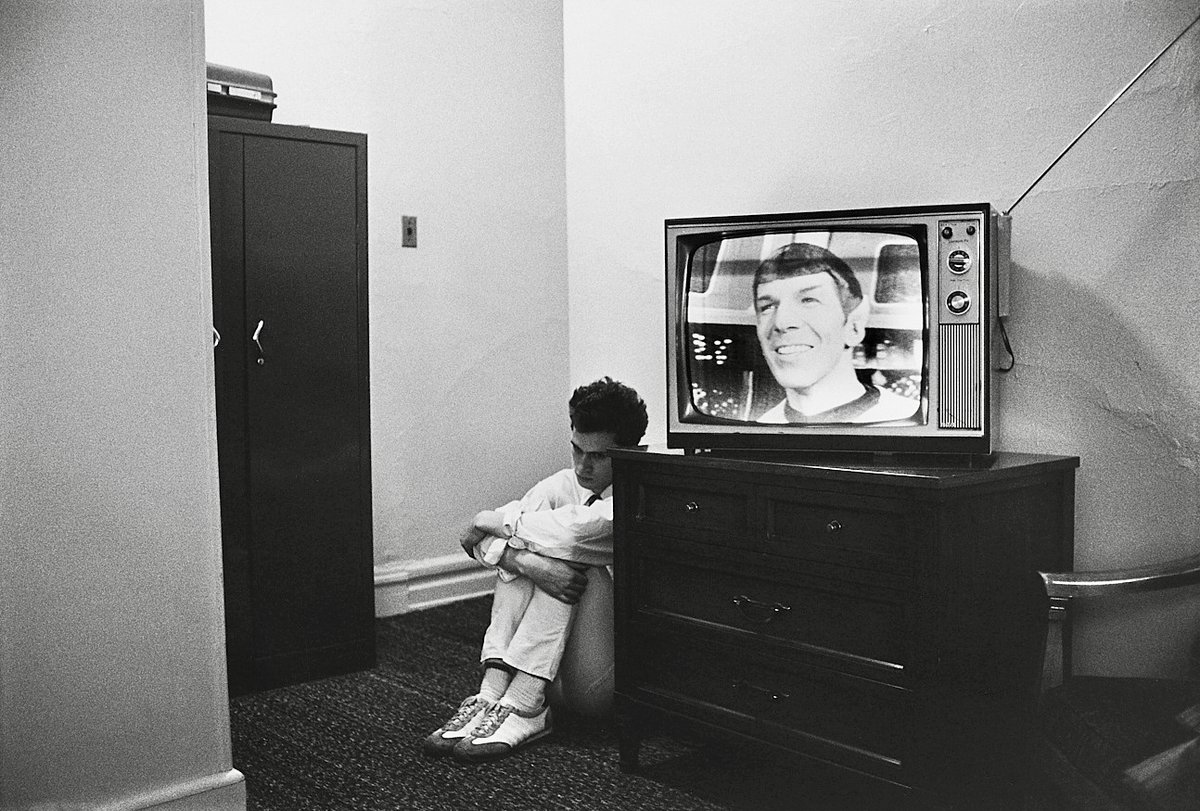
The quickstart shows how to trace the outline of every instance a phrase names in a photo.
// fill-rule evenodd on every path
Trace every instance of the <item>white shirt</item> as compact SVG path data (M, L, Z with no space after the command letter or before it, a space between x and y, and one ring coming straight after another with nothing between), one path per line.
M878 389L880 398L875 404L862 413L848 420L853 423L865 423L886 422L912 418L920 405L917 401L900 396L886 389ZM758 423L784 424L789 422L786 413L787 398L757 418ZM820 424L820 419L813 422L805 424Z
M512 501L497 509L510 538L487 536L475 548L475 558L487 565L496 567L506 548L525 549L548 557L596 566L609 566L613 560L613 512L612 485L608 486L592 504L586 504L594 494L579 484L572 468L566 468L537 483L519 500ZM500 576L506 580L514 576L499 569Z

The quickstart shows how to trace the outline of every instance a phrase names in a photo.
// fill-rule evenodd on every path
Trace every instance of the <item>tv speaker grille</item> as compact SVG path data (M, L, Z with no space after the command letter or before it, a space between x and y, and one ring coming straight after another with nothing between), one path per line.
M944 324L939 326L939 369L938 382L939 428L979 429L982 423L981 416L982 389L980 372L981 344L981 327L977 324Z

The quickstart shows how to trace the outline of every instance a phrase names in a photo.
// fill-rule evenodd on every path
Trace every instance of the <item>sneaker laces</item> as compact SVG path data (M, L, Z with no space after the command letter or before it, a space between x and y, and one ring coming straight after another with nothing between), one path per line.
M513 711L513 707L497 703L488 710L475 733L477 738L485 738L493 735Z
M455 714L443 727L443 731L456 731L460 729L478 712L479 706L482 703L486 704L485 700L477 696L468 699L463 702Z

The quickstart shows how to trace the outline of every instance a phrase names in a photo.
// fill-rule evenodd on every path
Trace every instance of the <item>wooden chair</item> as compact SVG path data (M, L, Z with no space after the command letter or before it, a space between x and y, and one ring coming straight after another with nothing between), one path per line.
M1051 605L1039 716L1040 724L1037 757L1054 794L1055 808L1193 811L1200 809L1200 674L1193 671L1186 680L1083 676L1070 676L1069 651L1064 651L1064 626L1073 601L1177 588L1200 583L1200 555L1165 564L1107 571L1059 573L1040 573Z

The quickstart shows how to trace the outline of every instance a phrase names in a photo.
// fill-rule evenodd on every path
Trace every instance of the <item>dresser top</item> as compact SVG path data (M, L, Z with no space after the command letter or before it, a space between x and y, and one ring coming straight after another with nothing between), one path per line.
M852 454L722 450L691 453L658 445L638 448L612 448L609 453L615 458L689 466L693 471L702 469L767 473L786 473L790 477L815 477L853 481L879 481L884 478L897 485L938 489L964 486L1010 478L1016 479L1063 470L1072 470L1080 465L1079 457L1006 452L983 455L915 454Z

